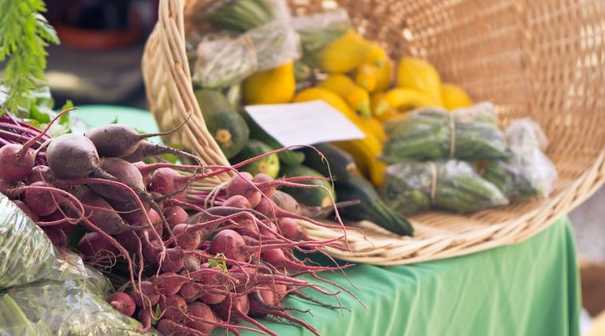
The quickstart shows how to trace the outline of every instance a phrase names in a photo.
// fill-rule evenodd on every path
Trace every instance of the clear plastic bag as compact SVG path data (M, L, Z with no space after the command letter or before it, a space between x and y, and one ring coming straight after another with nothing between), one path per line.
M347 32L351 27L350 19L346 10L340 8L333 10L310 15L294 17L292 20L292 25L300 37L303 53L303 60L305 63L313 66L317 64L316 57L324 47Z
M457 159L466 161L503 159L508 157L507 147L502 133L497 126L497 118L492 103L482 103L469 108L448 112L444 110L435 108L425 108L414 111L406 118L387 124L385 128L389 134L389 139L385 144L383 159L390 163L396 163L406 159L423 160Z
M19 319L5 321L0 327L0 335L20 335L14 331L33 329L37 331L42 331L46 333L20 333L24 335L88 336L105 335L144 335L140 331L141 326L139 322L120 313L103 299L108 292L109 285L102 275L89 268L87 276L77 280L55 281L42 281L27 285L9 289L0 299L0 319L4 316L18 316Z
M225 30L242 33L258 27L275 20L289 21L291 16L287 2L284 0L225 0L221 1L217 1L205 10L203 17L212 23L218 30Z
M535 122L530 118L520 118L512 121L505 131L505 138L509 146L517 151L526 148L538 148L542 150L546 149L548 145L548 140L540 125Z
M552 192L557 176L556 168L542 150L546 148L548 141L540 126L529 118L513 120L504 133L510 148L511 154L509 159L502 161L495 161L487 163L482 175L494 184L512 200L521 200L533 197L546 197Z
M0 289L27 284L41 280L55 280L77 278L81 272L84 266L80 259L58 259L56 251L44 232L11 201L5 196L0 193Z
M467 213L508 204L508 199L491 183L482 178L467 162L451 160L447 161L431 162L406 161L388 167L386 171L386 180L382 192L383 198L389 206L403 214L408 215L431 209L438 209L461 213Z
M104 299L111 288L110 283L97 271L85 266L79 256L68 252L58 253L43 231L4 195L0 194L0 289L4 290L0 296L0 336L27 335L63 335L67 336L90 335L139 335L140 324L135 320L127 317L115 310Z
M255 72L271 69L291 61L299 59L301 55L298 35L292 28L289 22L281 20L276 20L251 30L246 33L235 37L223 34L206 36L198 46L193 73L193 79L196 84L208 88L223 88L238 83Z

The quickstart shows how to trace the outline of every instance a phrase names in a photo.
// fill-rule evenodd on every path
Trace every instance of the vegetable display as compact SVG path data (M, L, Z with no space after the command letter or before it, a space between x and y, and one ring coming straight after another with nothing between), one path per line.
M440 74L431 64L421 59L404 57L397 61L391 59L387 46L366 38L353 27L346 11L337 9L306 15L293 16L284 0L237 0L216 2L195 16L203 23L197 29L190 41L194 66L192 70L194 85L202 88L197 90L200 107L212 114L213 98L201 97L198 92L209 89L225 93L241 86L241 98L233 101L235 108L241 110L250 131L250 142L242 147L225 148L231 139L224 131L219 135L208 121L210 131L232 163L242 162L251 157L279 149L281 145L258 125L243 110L244 105L261 104L276 104L322 100L340 112L363 132L364 139L339 141L328 145L338 151L342 151L354 161L360 175L344 179L336 179L333 186L323 185L326 190L334 188L332 198L318 189L284 189L307 206L323 208L324 214L334 202L348 204L340 211L350 221L369 220L395 233L410 235L413 231L408 221L399 214L386 206L376 188L384 187L387 163L397 162L400 147L391 145L401 138L409 139L404 135L387 134L388 124L402 119L410 109L424 107L455 109L471 106L472 101L460 87L442 83ZM246 164L243 169L254 174L261 172L273 177L286 176L297 176L312 169L328 177L324 164L340 164L339 159L315 160L313 152L291 149L277 151L277 157L272 153L252 164ZM462 154L475 154L475 147L470 148L461 138ZM424 153L427 147L444 145L419 142L418 151ZM472 130L469 141L473 144L475 134L484 130ZM431 141L432 134L424 134L425 142ZM312 184L322 185L318 179ZM494 157L501 158L501 153L496 153Z
M269 335L276 335L254 318L266 316L301 326L317 334L312 325L291 315L283 301L288 295L323 304L307 294L311 290L326 295L337 295L328 287L311 283L299 277L305 273L322 281L319 271L339 270L340 266L309 265L294 256L294 251L321 252L323 247L341 245L340 238L324 241L309 240L296 224L300 220L326 225L307 215L306 208L291 198L273 196L282 194L277 188L312 188L307 183L324 177L300 175L275 179L265 174L251 175L236 168L262 160L262 156L254 156L235 166L199 166L196 156L173 149L184 160L193 160L188 164L128 162L124 158L139 152L141 158L157 155L168 148L161 146L149 152L147 138L153 134L138 134L124 125L114 124L88 130L85 135L69 134L49 138L41 131L23 124L9 114L3 116L0 125L4 129L0 151L0 191L15 203L0 210L20 208L44 230L58 252L70 248L78 252L85 262L108 275L118 290L106 298L107 302L122 314L135 318L142 324L141 331L148 331L153 325L161 334L206 335L220 328L237 333L242 329ZM53 278L53 250L47 240L46 253L35 261L40 265L0 262L2 269L18 272L24 265L44 279ZM206 188L195 183L226 172L234 175L227 184ZM8 237L23 246L40 241L44 234ZM0 277L6 287L37 280L32 277L6 279ZM63 110L51 123L56 121L70 110ZM13 245L4 243L3 250Z
M385 145L383 156L384 160L390 163L396 163L405 159L429 160L446 159L453 158L470 161L477 160L488 160L503 159L508 157L507 148L503 135L496 124L484 121L482 114L470 115L464 110L460 110L450 113L444 110L434 109L421 109L412 113L406 118L387 127L389 138ZM493 110L484 112L493 114Z
M423 162L411 161L398 163L387 168L387 179L383 192L384 198L391 207L406 215L428 210L432 208L462 213L467 213L508 204L508 198L495 186L481 177L468 163L453 160L440 162Z
M319 179L312 181L319 189L283 189L303 204L326 216L332 206L341 207L341 212L351 225L356 221L369 220L394 233L411 236L413 230L405 216L432 209L466 213L503 205L530 197L547 195L556 173L541 150L521 150L503 134L495 106L489 102L474 103L462 86L448 81L429 60L406 56L394 59L388 45L367 38L352 23L346 11L338 8L306 15L291 12L285 0L234 0L214 3L197 15L205 23L194 27L189 43L197 52L193 53L196 65L192 70L194 85L202 90L212 89L230 96L233 106L243 117L250 131L249 140L243 147L225 148L230 136L214 136L229 159L251 173L263 173L275 178L322 174L326 181ZM245 113L245 105L298 103L322 100L344 116L363 133L363 138L320 144L313 150L294 147L280 150L281 144ZM211 107L213 99L198 97L200 107ZM264 157L253 163L245 161L258 154ZM235 130L243 130L244 126L231 120ZM344 173L353 165L355 174ZM211 132L215 133L212 123L208 123ZM298 186L309 184L299 180ZM340 173L330 175L332 169ZM232 93L241 91L241 97Z

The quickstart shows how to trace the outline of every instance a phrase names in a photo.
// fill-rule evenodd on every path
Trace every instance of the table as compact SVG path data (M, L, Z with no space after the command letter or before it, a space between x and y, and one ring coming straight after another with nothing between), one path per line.
M341 303L350 309L336 311L311 305L294 299L287 300L289 305L302 310L312 309L312 316L296 313L295 316L304 318L318 328L322 335L335 336L381 335L414 336L428 335L432 336L451 335L503 336L518 335L579 336L580 291L574 243L569 220L564 217L536 236L524 242L466 256L411 265L384 268L366 265L358 265L346 270L345 275L340 273L326 274L326 277L354 290L358 298L366 307L345 295L340 295ZM81 108L78 114L93 122L100 120L95 114L101 113L103 119L114 120L109 114L121 113L119 109L103 107ZM307 331L297 327L268 322L267 326L283 336L312 335ZM130 110L121 122L145 129L151 117ZM336 303L333 298L326 302Z

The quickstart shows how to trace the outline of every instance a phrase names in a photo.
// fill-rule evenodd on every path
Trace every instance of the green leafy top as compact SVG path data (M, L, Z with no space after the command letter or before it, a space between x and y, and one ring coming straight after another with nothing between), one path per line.
M0 0L0 63L6 61L4 74L0 82L0 90L4 90L8 96L0 115L6 110L16 113L21 109L28 111L36 103L37 97L33 94L44 82L44 71L46 67L46 58L47 54L45 49L48 44L58 44L59 40L54 30L40 13L47 11L43 0Z

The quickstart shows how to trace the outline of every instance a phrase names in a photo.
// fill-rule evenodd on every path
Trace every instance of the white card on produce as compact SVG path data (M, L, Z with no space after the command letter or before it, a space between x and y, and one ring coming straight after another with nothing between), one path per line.
M308 102L284 104L260 105L250 105L245 107L250 116L268 133L284 146L305 145L310 145L325 142L359 139L366 137L361 130L341 113L325 102L317 100Z

